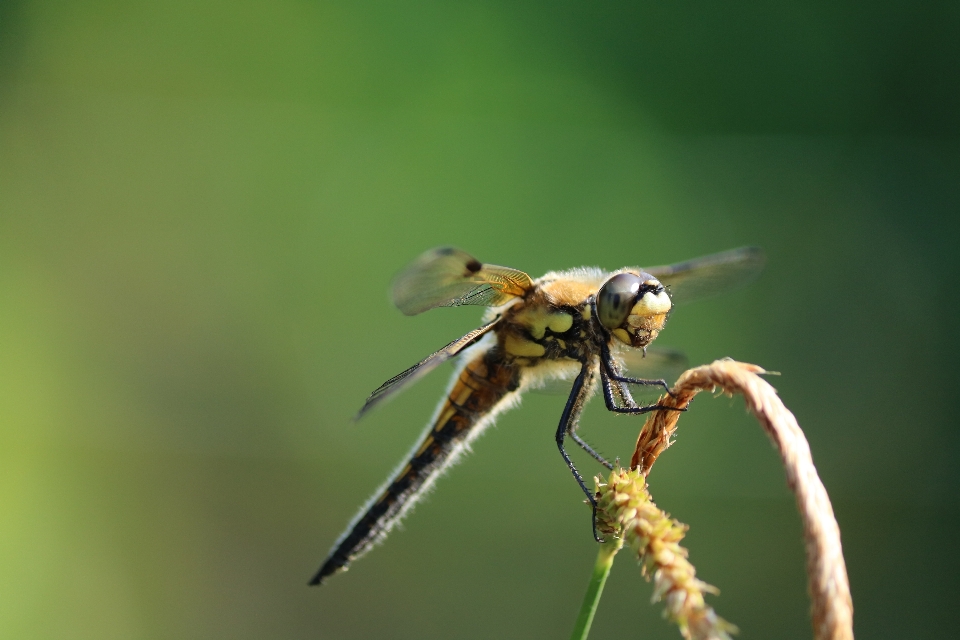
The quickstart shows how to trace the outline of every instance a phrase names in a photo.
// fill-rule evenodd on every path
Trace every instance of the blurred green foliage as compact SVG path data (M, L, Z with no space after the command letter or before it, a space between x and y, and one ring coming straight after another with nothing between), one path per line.
M960 59L960 6L955 2L679 3L322 3L318 2L0 3L0 638L411 638L564 637L572 625L596 551L581 497L552 440L564 398L536 395L507 415L385 545L319 590L304 586L343 526L412 445L446 382L438 373L358 426L348 420L377 384L478 323L476 309L443 309L410 319L392 309L385 292L392 274L427 247L448 243L536 276L554 268L665 263L750 243L767 249L770 268L751 289L677 310L659 342L686 350L693 364L728 355L783 372L774 382L804 428L841 524L861 638L933 637L953 632L952 606L960 592L957 370ZM692 526L687 541L700 576L724 591L711 603L747 637L810 638L799 522L773 451L737 401L701 399L681 423L678 441L649 478L658 504ZM635 568L623 561L615 567L593 629L595 637L674 638ZM628 457L641 422L609 415L594 401L583 420L583 433L607 455Z

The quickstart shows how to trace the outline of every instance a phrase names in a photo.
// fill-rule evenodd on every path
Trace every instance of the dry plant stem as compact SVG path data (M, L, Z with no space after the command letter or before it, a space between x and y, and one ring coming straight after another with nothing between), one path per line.
M784 465L788 485L795 494L803 523L809 591L812 603L812 616L816 640L853 640L852 621L853 609L838 527L828 495L816 472L808 444L794 416L783 404L773 387L758 375L765 372L758 366L728 360L721 360L686 371L679 379L671 395L663 396L659 402L665 406L685 408L698 392L718 388L727 394L741 393L745 398L747 407L756 417L777 448ZM680 412L674 411L656 411L649 417L641 433L630 465L646 476L659 455L670 445Z
M592 623L604 586L613 564L614 558L622 546L623 542L622 538L612 538L600 544L597 558L588 588L586 593L571 636L571 640L585 640L588 636Z

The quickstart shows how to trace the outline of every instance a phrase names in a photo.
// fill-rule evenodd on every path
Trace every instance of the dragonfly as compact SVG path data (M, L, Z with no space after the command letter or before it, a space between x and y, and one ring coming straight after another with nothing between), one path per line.
M628 377L624 363L644 355L663 328L675 305L727 292L756 279L766 260L760 248L744 247L671 265L643 268L630 267L611 272L587 267L549 273L535 280L521 270L484 263L458 248L442 247L427 251L396 276L392 286L393 303L407 316L436 308L471 305L488 307L481 325L383 383L367 399L357 416L357 420L449 360L458 360L450 385L422 436L400 468L358 513L308 584L317 585L344 569L382 540L445 471L467 451L471 442L496 420L498 415L517 404L522 393L553 380L573 380L555 435L558 451L589 503L596 507L595 498L567 451L567 438L605 467L614 466L578 435L580 414L589 398L601 390L607 410L621 414L643 414L660 408L657 404L637 405L630 387L657 387L670 392L664 379Z

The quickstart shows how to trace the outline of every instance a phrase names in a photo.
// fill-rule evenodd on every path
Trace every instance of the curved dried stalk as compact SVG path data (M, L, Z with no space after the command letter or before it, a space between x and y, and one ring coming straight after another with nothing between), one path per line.
M808 444L794 416L783 404L773 387L759 376L765 370L755 365L726 360L718 361L691 369L682 374L670 395L661 396L659 403L667 407L685 408L698 392L718 388L727 394L741 393L744 397L748 408L756 417L778 450L784 465L788 485L795 495L803 524L809 589L815 638L819 640L853 640L852 622L853 608L840 539L840 533L828 495L816 472ZM651 414L641 431L630 465L647 477L658 456L669 446L680 415L678 411L658 411Z

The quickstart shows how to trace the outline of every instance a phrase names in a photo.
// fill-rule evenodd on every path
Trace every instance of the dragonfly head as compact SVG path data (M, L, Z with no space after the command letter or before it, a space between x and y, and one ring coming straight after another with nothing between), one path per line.
M596 300L598 320L614 336L623 343L636 348L644 347L654 340L663 327L672 305L671 301L662 284L650 274L641 271L619 273L608 279L599 290Z

